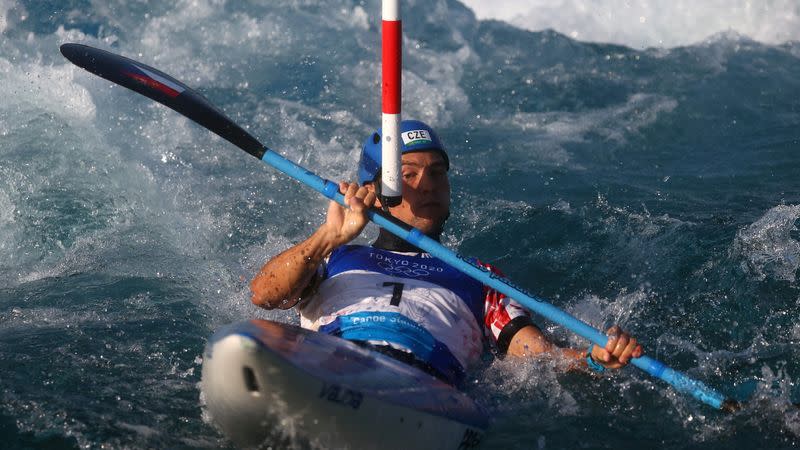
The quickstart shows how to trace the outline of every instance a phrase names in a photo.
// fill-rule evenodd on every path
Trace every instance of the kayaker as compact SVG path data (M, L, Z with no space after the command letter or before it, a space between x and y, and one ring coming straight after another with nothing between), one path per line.
M642 348L633 337L615 325L608 330L609 339L605 349L594 345L586 349L562 348L551 342L532 321L528 311L513 301L382 229L372 246L350 245L369 222L364 211L373 206L381 207L376 189L380 189L381 129L367 137L362 150L358 171L358 183L341 182L339 186L349 210L331 201L326 220L309 238L274 257L264 265L251 283L253 304L269 309L298 307L302 327L338 336L369 347L424 370L451 384L460 384L467 368L478 361L487 340L502 354L521 356L549 354L567 361L566 367L581 367L599 371L622 368L632 359L642 355ZM388 209L392 216L437 240L450 213L449 157L435 131L421 121L406 120L401 123L402 150L402 203ZM482 264L490 270L499 273L494 267Z

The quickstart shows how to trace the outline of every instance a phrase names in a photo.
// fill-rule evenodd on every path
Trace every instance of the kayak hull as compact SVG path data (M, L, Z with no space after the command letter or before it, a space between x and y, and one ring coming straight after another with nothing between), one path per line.
M204 355L201 386L203 398L211 418L234 443L242 447L301 447L349 449L406 449L410 448L453 449L476 448L489 425L483 410L465 394L419 370L339 338L307 330L291 325L263 320L252 320L227 326L216 333L208 343Z

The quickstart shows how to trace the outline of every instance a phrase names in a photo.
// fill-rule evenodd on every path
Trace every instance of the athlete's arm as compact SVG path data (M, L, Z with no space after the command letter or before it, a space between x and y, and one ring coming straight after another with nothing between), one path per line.
M351 183L340 182L339 189L345 196L345 202L350 209L346 209L332 200L328 208L326 221L318 230L307 239L276 256L266 263L251 282L252 301L255 305L270 309L276 308L287 309L292 307L300 300L303 293L308 286L322 261L336 248L349 242L359 235L368 222L366 211L375 203L376 197L371 189Z
M558 347L547 338L537 326L527 325L515 333L512 337L508 347L507 354L515 356L531 356L546 353L557 355L575 363L572 367L587 367L585 350ZM643 350L634 337L623 331L620 327L615 325L608 330L607 334L609 338L605 348L595 345L592 350L591 356L593 360L608 369L616 369L626 366L632 358L638 358L643 354Z

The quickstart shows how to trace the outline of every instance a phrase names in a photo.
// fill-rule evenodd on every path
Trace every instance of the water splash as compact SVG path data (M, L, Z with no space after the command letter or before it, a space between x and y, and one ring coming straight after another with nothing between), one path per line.
M714 33L735 30L759 41L776 44L799 39L800 8L793 0L774 0L755 3L748 1L713 0L700 3L684 0L660 3L642 0L625 2L607 1L593 2L590 7L582 0L565 0L553 1L527 0L522 2L514 0L504 0L488 3L477 0L461 0L474 10L480 19L493 18L508 21L524 29L533 30L553 29L579 40L622 44L633 48L656 47L673 47L698 43Z
M792 235L797 232L796 222L800 215L800 205L779 205L767 211L760 219L738 231L732 245L732 253L742 260L741 267L747 273L760 280L771 277L793 283L796 278L796 273L800 263L800 243Z

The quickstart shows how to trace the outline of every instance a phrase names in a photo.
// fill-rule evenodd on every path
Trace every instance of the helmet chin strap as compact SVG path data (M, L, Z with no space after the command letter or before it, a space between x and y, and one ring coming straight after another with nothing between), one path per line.
M442 223L438 229L431 233L426 233L427 236L438 241L440 240L440 237L443 231L444 225L450 216L450 211L448 210L447 214ZM374 188L377 198L381 199L381 190L380 175L378 175L373 183ZM381 210L387 214L392 215L389 210L389 206L383 202L381 202Z
M383 198L381 191L382 186L380 172L377 177L375 181L372 183L373 185L376 196L379 200ZM388 204L381 200L381 210L387 214L391 215Z

